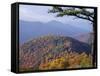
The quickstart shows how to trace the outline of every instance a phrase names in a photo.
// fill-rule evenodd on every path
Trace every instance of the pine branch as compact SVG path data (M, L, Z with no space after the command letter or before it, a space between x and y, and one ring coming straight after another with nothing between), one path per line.
M78 9L72 8L63 8L56 6L54 7L53 8L53 9L48 12L51 13L57 13L56 17L57 16L58 17L62 17L66 15L69 16L74 16L78 18L88 20L92 22L94 21L94 12L88 11L84 8L76 8Z

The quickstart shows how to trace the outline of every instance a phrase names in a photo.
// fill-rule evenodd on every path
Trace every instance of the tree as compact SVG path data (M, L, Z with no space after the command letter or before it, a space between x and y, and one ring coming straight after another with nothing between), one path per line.
M47 12L50 13L57 13L56 17L57 16L58 17L62 17L66 15L69 16L75 16L77 18L84 19L89 21L93 23L94 21L94 11L90 9L86 8L80 8L74 7L76 8L72 7L63 7L53 6L53 8Z

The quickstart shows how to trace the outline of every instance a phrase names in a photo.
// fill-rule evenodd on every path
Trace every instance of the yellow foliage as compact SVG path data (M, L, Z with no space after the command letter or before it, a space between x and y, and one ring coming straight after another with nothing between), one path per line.
M50 62L42 64L39 66L39 69L43 70L54 69L62 69L75 68L80 68L84 67L82 68L87 67L92 67L92 60L91 56L86 54L87 53L83 53L79 54L74 52L72 52L68 53L68 54L58 58L54 59Z

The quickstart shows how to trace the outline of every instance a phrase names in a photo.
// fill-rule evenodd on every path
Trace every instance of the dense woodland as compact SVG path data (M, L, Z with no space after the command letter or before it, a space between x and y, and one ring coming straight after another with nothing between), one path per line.
M49 35L47 36L45 36L34 39L27 42L20 46L19 57L19 70L22 71L28 71L41 70L45 70L60 69L64 69L77 68L81 68L92 67L92 63L91 46L89 44L81 42L70 37L61 36L57 36Z

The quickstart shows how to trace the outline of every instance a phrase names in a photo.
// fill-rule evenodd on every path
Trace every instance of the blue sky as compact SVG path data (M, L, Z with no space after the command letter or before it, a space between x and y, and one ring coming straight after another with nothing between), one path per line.
M75 19L75 17L69 16L60 17L56 17L56 14L49 13L48 15L48 10L53 8L50 6L45 6L47 7L43 6L29 5L20 5L19 14L20 15L19 18L20 20L32 22L38 21L41 22L46 23L50 21L54 20L67 24L69 24L76 27L82 28L86 30L92 30L92 25L89 21L81 19Z

